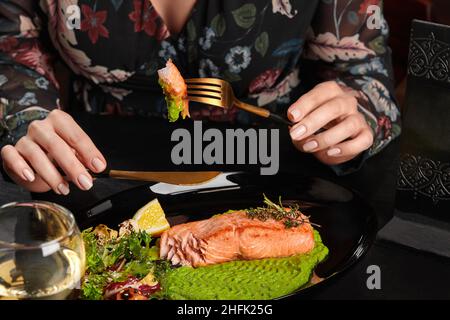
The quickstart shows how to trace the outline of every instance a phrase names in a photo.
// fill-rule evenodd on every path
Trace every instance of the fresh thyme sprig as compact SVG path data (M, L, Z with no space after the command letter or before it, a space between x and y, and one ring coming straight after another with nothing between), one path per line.
M277 204L272 201L264 194L263 194L266 207L249 208L246 212L248 217L252 219L257 219L263 221L265 221L269 219L273 219L277 221L283 221L286 228L291 228L298 227L304 223L308 223L316 227L320 227L320 225L309 222L309 216L304 216L301 211L299 205L297 204L292 205L287 208L284 207L281 200L281 195L279 198L279 204Z

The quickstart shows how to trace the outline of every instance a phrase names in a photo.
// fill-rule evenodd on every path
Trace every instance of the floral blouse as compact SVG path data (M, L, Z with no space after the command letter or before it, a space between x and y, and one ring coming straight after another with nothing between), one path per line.
M360 111L365 115L375 134L375 143L366 156L375 154L400 133L400 116L393 95L390 53L386 45L388 27L382 15L379 28L368 28L369 5L383 5L380 0L197 0L186 24L179 34L171 34L149 0L1 0L0 5L0 145L13 144L26 133L27 125L33 120L45 118L50 110L62 107L59 103L59 86L53 70L54 63L58 60L66 64L72 72L72 105L80 106L90 113L153 116L166 116L166 108L162 93L157 83L156 72L170 57L186 77L221 77L231 82L238 98L250 103L284 114L291 103L317 82L335 80L358 98ZM208 119L216 121L237 121L248 123L257 120L243 111L192 107L191 114L194 119ZM76 19L74 7L79 9L80 19Z

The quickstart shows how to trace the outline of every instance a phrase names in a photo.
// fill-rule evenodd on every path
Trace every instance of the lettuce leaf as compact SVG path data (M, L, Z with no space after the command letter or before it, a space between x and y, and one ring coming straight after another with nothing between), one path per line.
M103 271L105 268L104 260L102 256L102 252L101 248L99 248L97 244L97 240L93 232L93 228L90 228L83 231L82 234L83 241L84 241L86 261L86 268L88 272L97 273Z
M183 100L180 98L174 97L170 95L167 89L167 85L160 79L158 81L159 84L163 90L167 107L168 113L168 118L169 122L176 122L179 118L181 111L182 113L183 107Z
M183 103L182 99L173 99L166 96L166 100L168 112L168 118L169 122L174 122L178 120L181 112L183 109Z
M93 274L88 276L84 279L83 284L81 290L81 298L85 300L103 300L103 294L104 288L108 281L106 274Z

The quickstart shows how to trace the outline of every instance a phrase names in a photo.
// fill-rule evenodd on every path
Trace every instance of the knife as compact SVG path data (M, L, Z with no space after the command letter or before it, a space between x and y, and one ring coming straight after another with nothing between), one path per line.
M155 182L160 182L177 185L191 185L200 184L209 181L218 176L222 172L216 171L191 171L193 172L185 171L126 171L109 169L101 173L97 173L89 172L95 178L107 178L122 179Z

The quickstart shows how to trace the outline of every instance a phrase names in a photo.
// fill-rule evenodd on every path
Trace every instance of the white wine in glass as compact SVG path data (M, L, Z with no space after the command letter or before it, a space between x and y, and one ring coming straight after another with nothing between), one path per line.
M73 216L67 209L55 204L35 201L35 202L12 203L0 207L0 299L64 299L71 298L74 290L79 288L80 282L84 273L85 261L84 247L80 232Z

